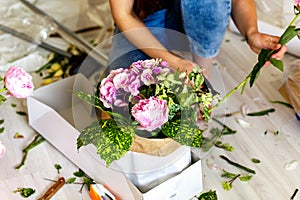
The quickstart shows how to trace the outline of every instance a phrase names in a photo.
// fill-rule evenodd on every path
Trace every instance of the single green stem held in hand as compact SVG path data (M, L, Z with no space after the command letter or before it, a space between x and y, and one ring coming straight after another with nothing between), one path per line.
M282 61L280 60L275 59L271 57L271 56L277 51L273 50L262 49L258 56L258 61L253 68L253 69L244 80L228 93L215 105L209 110L211 111L218 107L218 106L224 102L233 94L239 89L242 88L242 92L240 93L243 93L245 87L247 82L249 81L250 85L250 87L252 87L256 79L258 78L260 71L267 61L271 62L273 66L282 71L284 70L284 66ZM280 39L278 43L282 45L286 44L290 41L296 36L300 39L300 28L297 28L294 24L300 15L300 10L296 7L295 8L295 16L292 20L289 25L280 38Z

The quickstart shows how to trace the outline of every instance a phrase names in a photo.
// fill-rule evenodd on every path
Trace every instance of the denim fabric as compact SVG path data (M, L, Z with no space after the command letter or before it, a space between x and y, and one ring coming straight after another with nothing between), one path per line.
M190 47L192 52L199 56L206 58L212 57L216 56L219 51L230 17L231 11L231 0L181 0L182 16L184 29L186 33L190 39Z
M182 33L183 31L181 14L180 7L180 0L173 0L169 8L160 10L146 17L143 21L146 26L150 31L168 50L189 51L189 41L186 36ZM107 73L108 72L113 69L122 68L128 68L133 61L143 60L151 58L145 54L130 43L120 31L116 26L114 36L112 40L112 45L109 57Z
M149 57L130 43L122 33L121 34L119 30L116 26L114 34L115 34L112 40L112 45L109 57L109 62L108 72L113 69L122 68L128 68L132 62L140 60L149 59ZM167 45L167 42L164 30L166 22L166 16L167 10L163 9L156 12L146 17L143 21L152 33L163 45ZM137 29L133 31L137 31L137 35L138 33ZM156 28L150 28L154 26Z

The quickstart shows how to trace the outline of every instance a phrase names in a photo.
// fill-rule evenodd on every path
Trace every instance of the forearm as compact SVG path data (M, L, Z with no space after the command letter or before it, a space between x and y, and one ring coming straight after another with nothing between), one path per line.
M110 4L113 18L118 28L132 44L136 47L141 50L150 57L155 58L161 58L165 60L169 60L175 56L170 53L155 37L145 25L133 11L132 6L133 8L133 0L110 0Z
M247 39L251 34L256 33L258 32L257 23L257 19L256 8L254 0L232 0L232 18L235 24L243 37Z

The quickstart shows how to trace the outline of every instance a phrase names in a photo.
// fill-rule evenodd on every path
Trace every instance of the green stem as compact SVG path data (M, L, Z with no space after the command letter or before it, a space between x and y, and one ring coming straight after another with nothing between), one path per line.
M241 176L241 174L237 174L236 176L231 179L232 180L226 181L230 184L232 184L237 178Z
M292 26L300 15L300 11L299 13L295 15L295 16L290 23L289 26Z
M251 76L251 72L244 80L233 89L224 96L217 104L212 107L209 111L210 112L212 111L225 101L234 93L239 89L242 87L244 87L249 80Z
M24 155L22 160L20 164L14 168L18 170L19 169L23 166L24 166L26 160L30 150L32 149L44 141L46 140L39 135L36 135L31 143L24 149L23 150Z
M223 155L221 155L219 156L230 164L234 166L244 170L250 173L255 174L257 173L253 170L249 168L244 166L232 161Z

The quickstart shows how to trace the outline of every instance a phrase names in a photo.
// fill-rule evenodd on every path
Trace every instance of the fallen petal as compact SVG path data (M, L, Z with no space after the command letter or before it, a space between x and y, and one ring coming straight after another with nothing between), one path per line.
M292 170L296 169L297 165L298 167L299 161L297 160L294 160L290 161L291 162L285 164L284 167L286 170Z
M254 126L252 124L248 122L243 119L238 118L237 120L236 118L236 120L240 126L244 128L248 128Z

